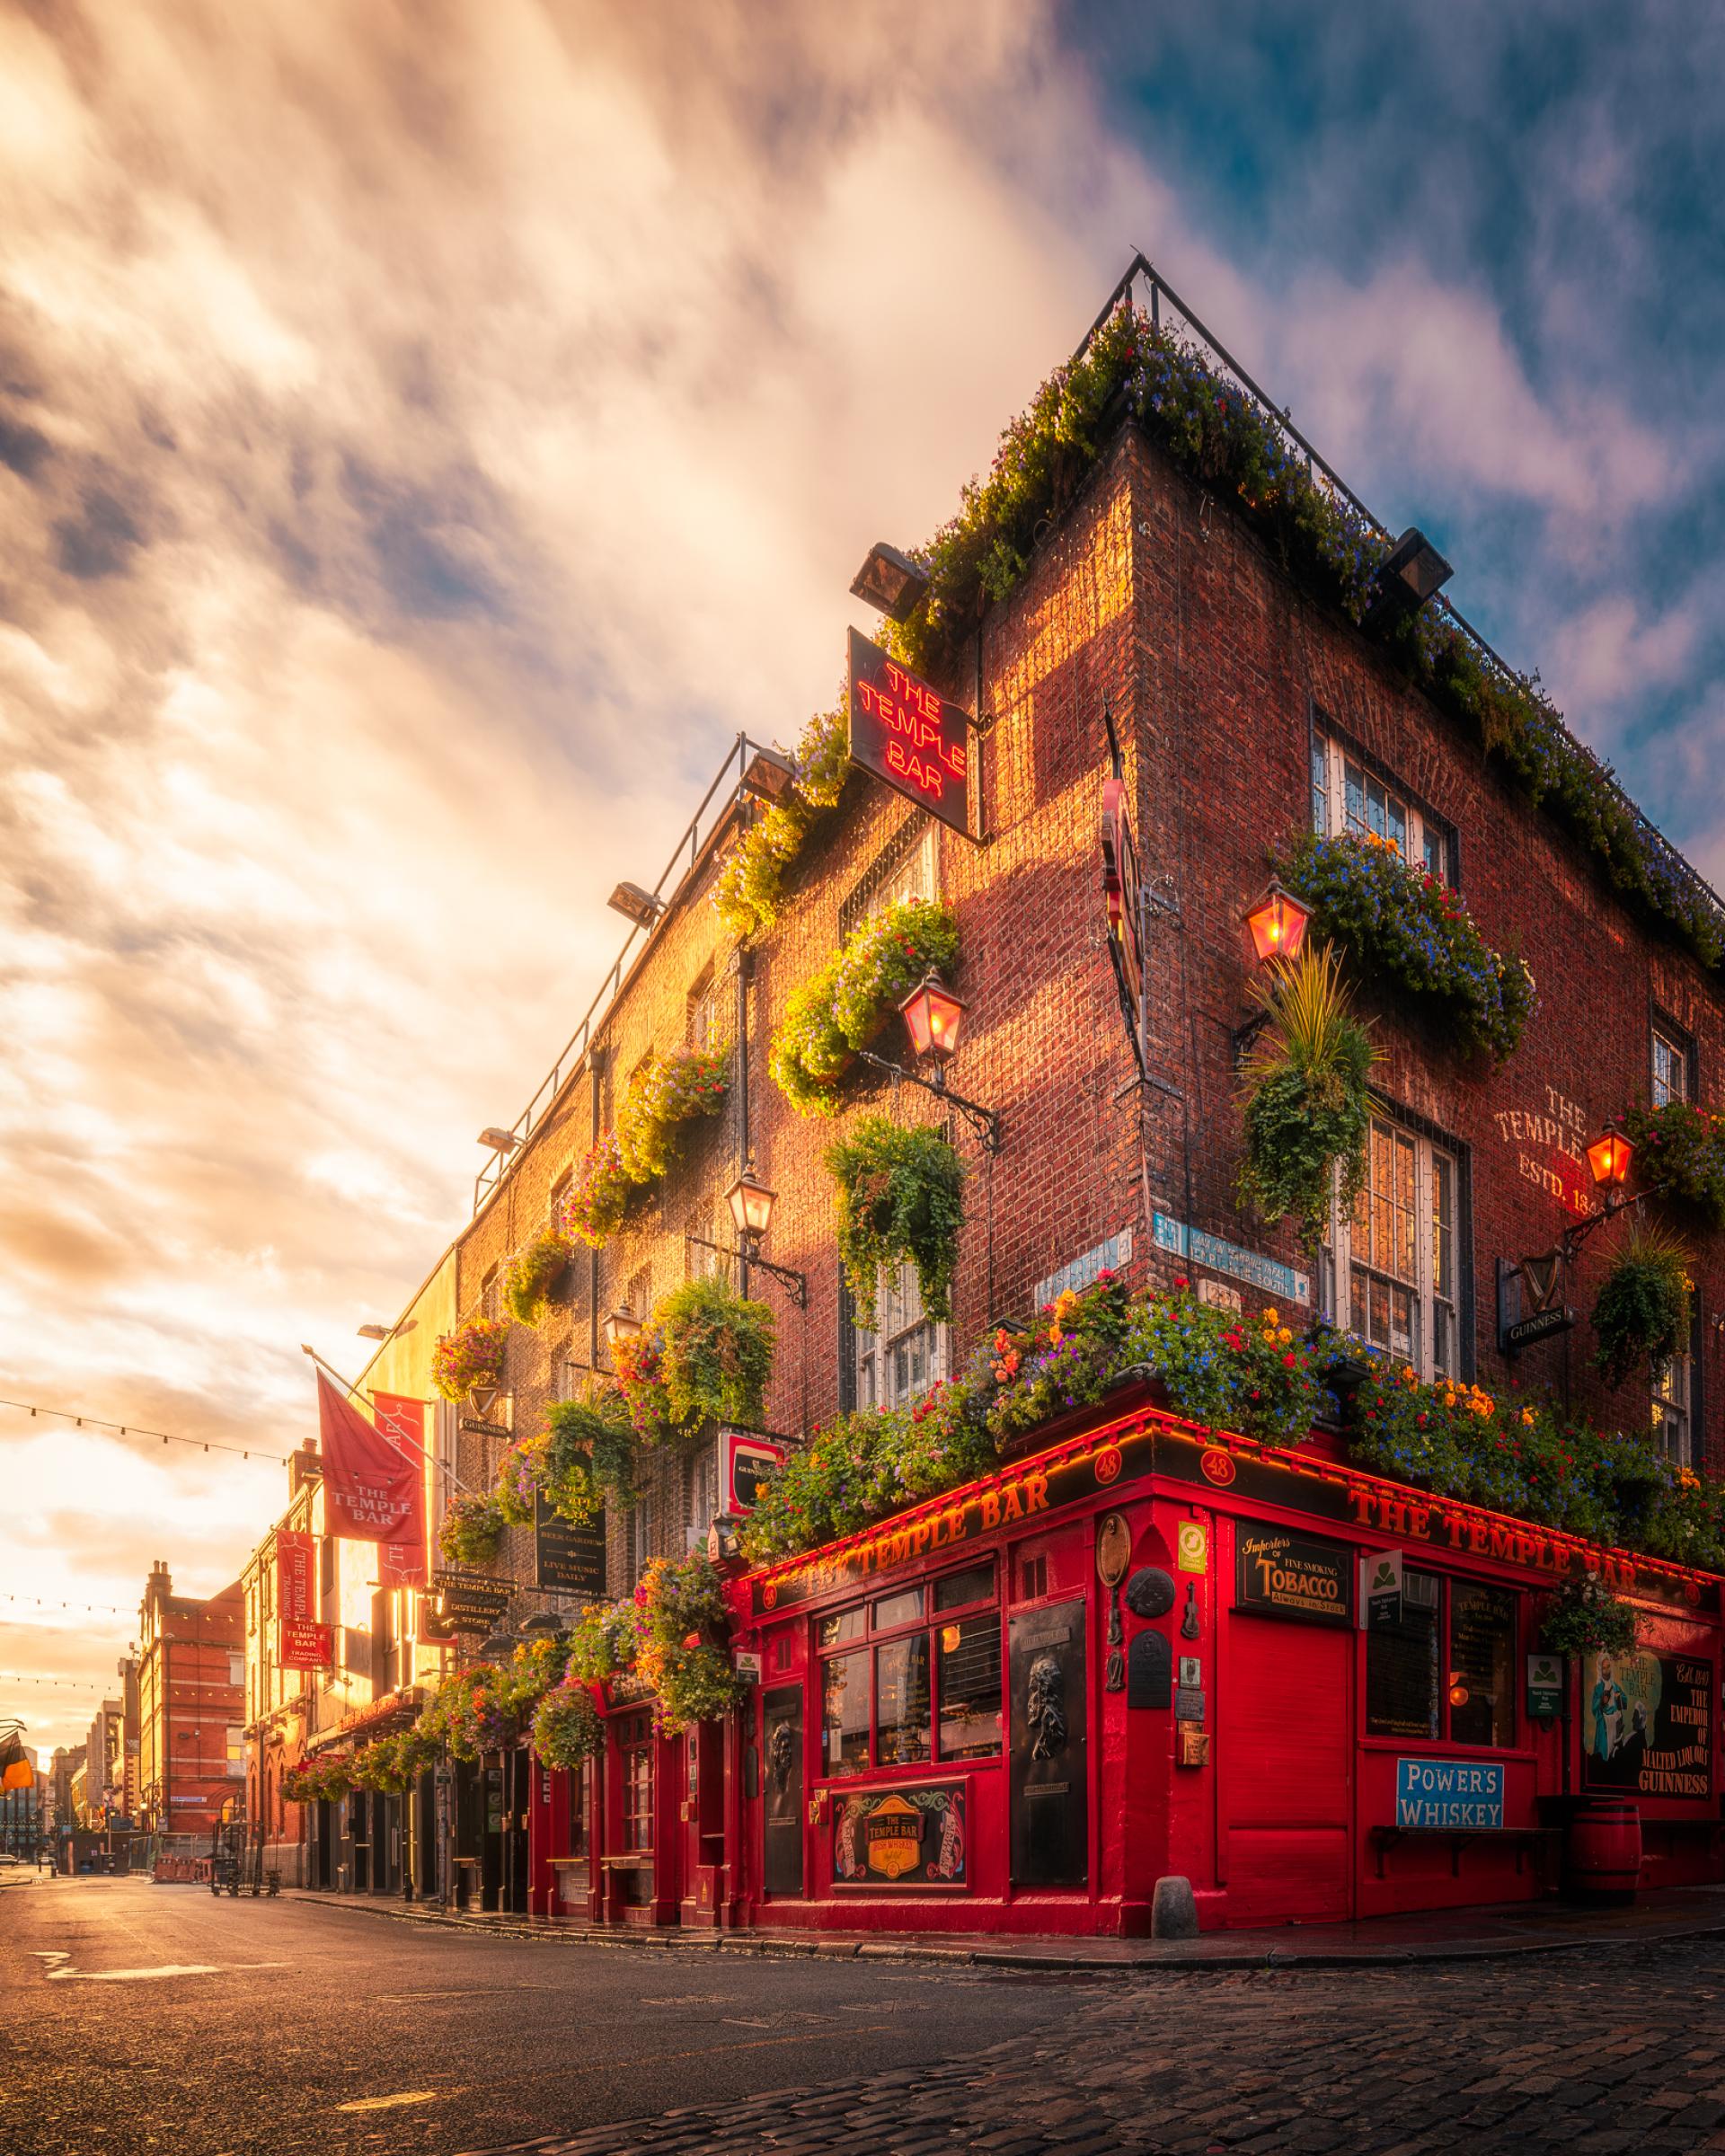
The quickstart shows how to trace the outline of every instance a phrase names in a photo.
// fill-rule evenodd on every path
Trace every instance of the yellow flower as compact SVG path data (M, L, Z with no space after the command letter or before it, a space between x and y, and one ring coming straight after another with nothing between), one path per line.
M1262 1322L1268 1327L1275 1327L1279 1321L1278 1312L1275 1307L1266 1309L1261 1314Z
M1521 1410L1521 1420L1524 1427L1532 1427L1535 1420L1535 1411L1530 1408L1525 1408Z
M1290 1329L1284 1327L1279 1330L1277 1337L1280 1345L1286 1346L1291 1343L1293 1336Z

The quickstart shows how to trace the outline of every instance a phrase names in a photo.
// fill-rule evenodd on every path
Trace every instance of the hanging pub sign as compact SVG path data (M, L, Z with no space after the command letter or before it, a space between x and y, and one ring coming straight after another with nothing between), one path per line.
M1236 1609L1261 1614L1350 1625L1354 1622L1355 1553L1350 1549L1241 1522L1236 1541Z
M762 1480L768 1471L783 1463L788 1449L786 1442L746 1430L722 1427L718 1433L718 1498L720 1514L734 1518L753 1510L757 1502Z
M605 1516L603 1509L590 1524L577 1527L552 1510L542 1489L535 1492L534 1541L535 1587L600 1595L605 1588Z
M314 1613L314 1571L315 1558L315 1539L310 1532L279 1529L275 1536L277 1615L284 1621L311 1619Z
M1366 1581L1364 1621L1368 1629L1373 1626L1395 1625L1401 1621L1404 1586L1404 1554L1398 1549L1368 1553L1362 1560Z
M432 1583L439 1617L456 1630L488 1631L501 1619L516 1589L486 1575L439 1568L434 1572Z
M970 719L961 707L951 703L854 629L849 633L849 757L960 833L970 835Z

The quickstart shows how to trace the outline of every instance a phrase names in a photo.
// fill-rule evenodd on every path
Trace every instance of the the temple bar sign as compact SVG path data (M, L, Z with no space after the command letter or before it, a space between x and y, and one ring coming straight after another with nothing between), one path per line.
M849 635L849 751L851 759L958 831L969 836L971 756L969 716L853 629Z

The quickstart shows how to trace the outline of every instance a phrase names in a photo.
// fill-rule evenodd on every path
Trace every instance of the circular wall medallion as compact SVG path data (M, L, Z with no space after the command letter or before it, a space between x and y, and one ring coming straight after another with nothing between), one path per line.
M1205 1450L1200 1458L1200 1468L1207 1480L1216 1486L1226 1486L1235 1480L1236 1469L1233 1455L1225 1450L1213 1447Z
M1094 1472L1098 1482L1105 1487L1119 1477L1122 1465L1122 1456L1119 1447L1110 1445L1099 1449L1093 1459Z
M1097 1574L1104 1585L1112 1588L1123 1578L1130 1561L1132 1533L1120 1514L1110 1512L1103 1516L1099 1524L1096 1550Z
M1175 1599L1175 1585L1171 1574L1159 1568L1144 1568L1133 1573L1126 1586L1123 1598L1128 1610L1137 1617L1152 1619L1166 1613L1172 1608Z
M777 1598L777 1584L770 1581L764 1586L762 1592L762 1602L765 1608L771 1609L775 1605Z

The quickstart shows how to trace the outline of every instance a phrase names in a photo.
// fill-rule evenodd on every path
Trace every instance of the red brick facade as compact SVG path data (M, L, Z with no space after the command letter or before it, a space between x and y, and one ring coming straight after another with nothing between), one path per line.
M1545 1249L1590 1189L1578 1147L1648 1085L1654 1012L1689 1036L1694 1096L1708 1099L1722 1044L1718 980L1623 906L1566 835L1512 788L1352 623L1303 595L1243 523L1128 429L1119 436L1007 604L994 606L942 691L981 710L981 846L937 828L938 893L957 909L968 1030L951 1082L1001 1113L1004 1149L990 1162L960 1126L952 1134L971 1171L949 1366L960 1370L991 1321L1027 1313L1036 1282L1129 1224L1140 1276L1206 1271L1155 1250L1146 1208L1304 1268L1287 1229L1266 1230L1234 1204L1241 1128L1233 1036L1249 1012L1244 909L1265 888L1269 853L1309 823L1314 727L1332 731L1451 833L1462 890L1486 941L1526 958L1539 1003L1519 1049L1497 1071L1387 1000L1366 1003L1385 1052L1380 1090L1416 1130L1442 1141L1456 1159L1463 1372L1494 1390L1511 1377L1496 1347L1495 1262ZM864 1104L909 1121L939 1116L925 1092L871 1085L848 1093L839 1124L794 1115L767 1074L769 1044L791 992L836 945L845 899L921 811L858 773L789 874L783 914L752 955L746 1029L750 1145L779 1202L765 1254L808 1275L807 1310L795 1311L770 1281L755 1287L781 1314L767 1426L791 1435L815 1429L842 1405L840 1286L824 1149ZM579 1069L459 1243L458 1303L470 1315L512 1251L529 1238L641 1057L686 1038L692 999L708 979L720 1036L737 1027L737 952L709 901L719 847L678 891L600 1032L604 1065ZM743 1157L741 1089L734 1083L721 1116L690 1127L682 1161L597 1259L578 1254L539 1332L514 1329L506 1371L518 1433L535 1429L566 1361L606 1363L597 1321L628 1297L656 1296L686 1277L690 1223L707 1218ZM1098 852L1107 701L1120 728L1142 865L1167 906L1154 920L1148 970L1152 1071L1181 1097L1137 1093L1106 946ZM1577 1274L1578 1330L1526 1352L1513 1376L1534 1392L1553 1386L1605 1425L1647 1420L1646 1392L1605 1392L1593 1371L1587 1312L1600 1268L1591 1254ZM1694 1416L1700 1457L1724 1465L1714 1312L1725 1311L1725 1263L1699 1252ZM686 1467L663 1454L653 1499L653 1548L681 1550ZM498 1441L465 1436L459 1472L479 1484L496 1463ZM530 1577L525 1533L512 1530L500 1570ZM612 1590L628 1584L622 1522L613 1522Z

